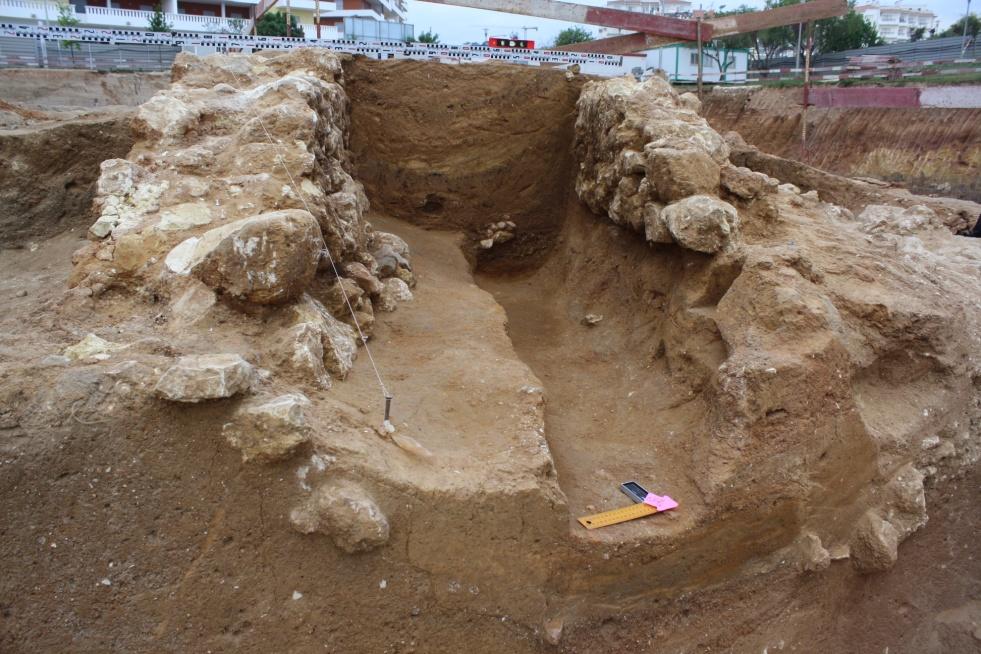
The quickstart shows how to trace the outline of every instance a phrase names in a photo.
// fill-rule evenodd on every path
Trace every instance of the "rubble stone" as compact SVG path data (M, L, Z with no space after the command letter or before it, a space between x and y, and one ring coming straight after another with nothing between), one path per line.
M871 573L887 570L895 564L898 556L899 535L894 526L871 510L866 512L858 524L850 545L851 559L854 567L861 572Z
M337 480L322 485L316 489L308 500L291 512L290 519L294 529L305 534L320 532L330 537L337 547L349 553L369 551L387 543L390 533L388 520L369 493L353 481Z
M209 231L199 238L189 239L176 247L167 257L167 265L179 272L189 272L219 293L243 301L259 304L281 304L298 296L312 282L323 243L317 223L308 212L300 210L284 210L246 218Z
M237 394L250 391L256 377L254 367L237 354L192 355L181 357L162 374L153 391L156 395L168 400L182 402L194 402L231 397Z
M720 167L709 154L695 149L645 148L647 163L647 179L661 201L668 203L699 194L715 194L719 188L720 178Z
M661 217L675 241L686 248L707 253L716 253L726 248L736 235L738 223L738 214L735 208L731 205L714 197L703 195L696 195L667 206L661 213Z
M268 399L249 399L239 406L229 422L223 425L222 432L230 445L242 451L242 459L246 462L254 460L264 462L276 461L287 457L300 445L308 441L310 428L304 417L304 410L311 405L305 394L291 393Z

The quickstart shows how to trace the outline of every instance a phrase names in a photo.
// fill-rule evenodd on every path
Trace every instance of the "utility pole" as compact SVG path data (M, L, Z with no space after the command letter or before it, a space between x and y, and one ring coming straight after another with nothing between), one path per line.
M809 103L810 85L811 52L813 45L813 22L807 22L807 49L805 53L804 81L803 92L803 96L801 142L801 161L806 163L807 147L807 116Z
M291 37L291 9L290 0L286 0L286 37Z
M315 0L315 11L314 18L316 34L316 38L319 40L321 38L320 17L320 0Z
M703 53L702 30L702 22L701 11L696 24L697 54L697 94L699 99L702 100L703 88Z
M803 23L798 23L798 36L796 53L795 60L795 69L800 70L800 55L801 51L802 39Z
M970 10L971 0L967 0L967 5L966 12L964 18L964 26L962 40L962 52L961 57L963 58L966 52L968 44L967 34L968 28L968 21L970 14Z

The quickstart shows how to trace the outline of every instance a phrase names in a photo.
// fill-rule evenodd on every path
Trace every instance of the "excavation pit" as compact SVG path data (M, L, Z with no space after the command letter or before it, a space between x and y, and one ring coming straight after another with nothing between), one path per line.
M342 62L308 53L240 58L178 58L176 86L139 113L134 180L157 190L160 206L132 219L109 212L105 182L96 199L111 234L79 241L72 232L2 256L6 293L26 284L3 319L2 422L9 515L2 561L9 570L35 560L32 574L5 577L5 645L47 650L74 637L80 648L387 651L548 651L546 637L568 651L619 651L637 641L669 651L756 650L784 641L827 652L886 640L859 632L864 619L891 624L860 591L873 585L898 598L917 588L931 600L910 643L929 641L935 612L970 609L975 565L943 549L950 571L930 582L921 573L946 536L967 545L973 533L970 493L951 489L978 457L977 315L969 310L979 264L973 244L951 237L962 206L874 190L724 141L746 173L719 162L719 185L690 182L737 213L724 242L691 238L680 221L638 225L641 206L684 201L644 194L681 160L673 154L620 168L605 152L645 152L675 118L719 149L722 138L697 121L693 102L659 86L605 86L560 71L356 60ZM228 281L256 250L234 244L287 227L284 212L309 228L308 212L346 281L322 258L280 294L258 294ZM629 504L618 485L631 479L680 501L677 511L587 532L576 517ZM160 380L229 360L251 381L174 389ZM874 537L890 531L907 538L891 573L852 569L883 562ZM381 426L383 399L372 364L394 396L391 433ZM832 635L824 627L846 598L858 615ZM800 188L777 188L753 172L790 175ZM354 327L369 329L372 362L358 345ZM260 269L283 271L281 250ZM401 299L384 298L376 282L396 287ZM122 193L132 212L146 207ZM54 626L39 634L27 621Z

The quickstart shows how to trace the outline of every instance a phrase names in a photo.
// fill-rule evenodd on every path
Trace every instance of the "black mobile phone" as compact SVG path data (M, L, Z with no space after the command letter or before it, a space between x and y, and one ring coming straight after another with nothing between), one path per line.
M620 485L621 490L636 503L642 503L648 494L648 491L635 481L628 481Z

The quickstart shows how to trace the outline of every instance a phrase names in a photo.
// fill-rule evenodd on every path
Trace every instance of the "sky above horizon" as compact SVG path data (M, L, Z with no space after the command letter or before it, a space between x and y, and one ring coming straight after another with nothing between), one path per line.
M406 0L407 10L406 22L414 25L416 35L431 29L438 34L441 42L451 44L461 44L467 42L484 42L485 27L489 36L509 36L514 32L520 37L534 40L540 46L550 45L561 30L574 25L570 23L491 11L471 9L431 3L418 0ZM967 0L931 0L925 1L902 2L908 6L928 6L939 16L942 30L963 16L967 4ZM709 0L700 2L695 0L693 7L701 6L705 9L718 9L725 6L730 8L744 4L760 8L764 6L764 0ZM606 0L569 0L582 4L605 6ZM972 13L981 12L981 0L972 0ZM596 36L598 29L594 26L582 26ZM538 28L525 31L521 27ZM895 4L893 0L881 4Z

